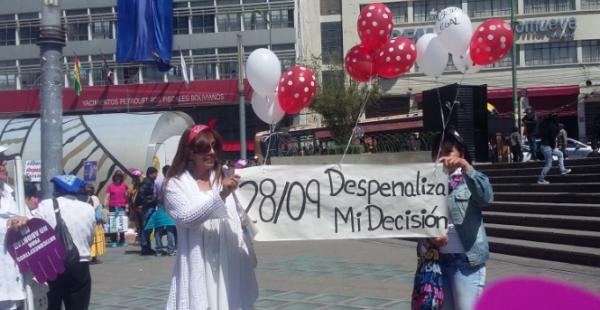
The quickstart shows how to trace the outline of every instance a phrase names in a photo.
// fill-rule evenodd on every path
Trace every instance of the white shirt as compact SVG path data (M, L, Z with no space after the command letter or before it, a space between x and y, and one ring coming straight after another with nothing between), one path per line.
M164 198L166 210L175 219L178 235L176 264L172 276L171 287L166 310L219 310L223 309L234 310L254 309L253 305L258 296L258 288L255 276L253 263L244 239L239 214L234 200L231 195L224 201L219 197L220 187L214 185L212 191L201 192L196 181L189 173L185 172L180 176L169 180L164 189Z
M18 213L18 208L10 193L2 190L0 193L0 308L4 309L3 307L10 309L17 305L10 303L1 303L4 301L14 301L23 300L25 297L23 276L19 271L17 265L6 249L7 220L11 217Z
M76 247L80 256L80 261L90 261L90 247L93 241L94 230L95 226L95 210L90 204L80 201L75 196L65 196L57 198L61 215ZM41 201L37 209L31 211L34 217L44 219L51 227L56 228L56 218L52 199L46 199Z
M448 216L448 220L449 220L447 236L448 238L447 244L441 247L439 250L440 253L451 254L457 254L466 252L453 222L451 216ZM452 177L462 174L462 170L463 169L459 168L450 175L450 180L452 180Z

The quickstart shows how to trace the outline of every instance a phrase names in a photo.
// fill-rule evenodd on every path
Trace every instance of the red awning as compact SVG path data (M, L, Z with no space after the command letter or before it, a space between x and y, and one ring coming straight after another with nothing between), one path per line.
M579 90L580 90L579 86L575 85L568 86L564 86L544 87L537 87L527 88L527 94L528 98L546 96L546 97L551 96L566 96L579 95Z
M512 88L501 88L499 89L488 89L487 94L488 101L496 99L512 98ZM517 92L518 96L522 96L522 89L518 89Z
M80 96L76 96L73 88L64 88L63 93L63 110L68 113L87 112L113 112L121 110L145 110L168 109L186 106L207 106L237 104L239 100L238 80L208 80L206 81L194 81L186 85L182 82L135 84L84 87ZM17 90L0 91L0 114L30 114L39 113L40 109L39 89ZM245 80L245 92L248 103L251 97L251 88Z
M240 141L224 141L223 146L223 151L228 152L239 152L240 150ZM246 141L248 151L254 151L254 141Z
M527 88L526 92L529 103L535 111L539 112L543 115L553 112L557 113L561 116L568 116L577 114L577 101L579 93L579 86L574 85L568 86L536 87ZM512 88L497 89L488 90L488 102L495 106L500 115L510 116L513 110L512 92ZM519 97L525 93L519 88Z

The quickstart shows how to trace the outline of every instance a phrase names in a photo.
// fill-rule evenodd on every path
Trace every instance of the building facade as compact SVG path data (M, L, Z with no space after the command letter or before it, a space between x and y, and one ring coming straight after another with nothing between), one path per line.
M237 35L241 33L245 59L256 48L269 48L277 54L285 68L296 62L296 34L297 10L295 0L173 0L173 46L171 64L178 69L168 73L160 72L155 63L116 63L117 0L59 0L66 37L66 45L63 49L65 96L64 103L65 113L112 112L123 112L158 109L162 110L179 109L189 113L196 122L205 122L212 119L219 120L218 130L230 141L239 140L238 47ZM22 0L0 8L0 93L3 97L0 112L5 117L35 116L39 110L38 88L40 84L40 49L36 44L41 16L42 0ZM83 90L81 97L73 97L73 65L75 57L80 59ZM247 108L246 118L248 140L252 142L254 133L267 127ZM189 85L183 86L182 55L191 81ZM112 81L106 78L106 66L112 70Z
M515 29L517 34L517 83L520 101L523 105L527 104L543 112L557 111L564 116L572 116L573 124L577 123L578 104L593 100L594 91L600 92L600 31L600 0L518 0L516 15L518 23ZM417 110L422 91L454 83L473 85L488 84L488 100L495 105L501 115L512 117L512 91L511 54L498 62L484 68L478 73L464 75L456 70L450 56L446 70L442 76L436 79L420 73L417 66L396 80L381 80L389 105L403 106L402 111ZM353 46L360 42L356 29L356 22L362 6L373 1L357 0L313 0L314 6L304 4L300 6L300 26L304 33L311 33L311 36L301 36L304 55L323 55L323 62L341 62L345 53ZM451 6L459 7L469 14L474 29L488 18L502 18L510 21L511 0L429 0L401 1L381 0L391 9L394 19L394 36L401 35L416 40L425 33L433 32L435 13L443 8ZM580 123L578 136L586 135ZM389 109L391 114L398 113L398 109ZM585 118L581 112L578 118Z

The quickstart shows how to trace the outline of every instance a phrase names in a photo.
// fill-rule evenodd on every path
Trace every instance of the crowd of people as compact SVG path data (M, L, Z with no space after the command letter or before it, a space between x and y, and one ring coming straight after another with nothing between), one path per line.
M252 309L258 296L258 285L254 271L257 261L252 242L252 226L235 193L241 177L221 161L223 140L215 130L203 125L195 125L184 131L171 166L163 166L160 177L157 168L149 167L144 175L140 170L115 171L105 193L106 197L102 203L93 184L86 184L76 176L57 176L52 179L55 187L55 198L40 200L35 185L25 184L26 203L30 211L25 215L17 215L16 204L6 181L6 168L0 164L0 228L1 248L6 246L4 241L7 230L21 228L33 217L44 219L54 227L61 217L70 233L79 255L79 262L68 266L67 271L48 284L48 309L60 309L62 304L68 309L88 309L91 291L90 263L99 262L98 257L104 254L106 246L113 247L128 246L124 231L107 230L111 221L126 217L137 232L141 255L176 255L166 309ZM466 144L456 130L450 129L432 140L432 159L442 163L449 176L448 212L449 216L449 230L444 236L420 240L418 245L419 253L423 256L423 250L436 249L439 253L445 303L449 309L471 309L484 288L486 279L486 263L489 257L489 248L482 217L483 207L493 201L492 188L487 177L472 166ZM570 169L564 167L560 141L555 143L562 134L556 114L533 126L525 119L526 133L531 149L540 149L546 162L537 183L544 184L554 154L558 156L561 174L569 173ZM13 260L0 248L0 309L18 309L25 296L23 292L23 278ZM524 141L516 129L508 138L514 158L521 159L519 148ZM129 185L125 182L128 175L131 179ZM155 239L153 249L151 239L152 234ZM530 141L540 139L539 143Z

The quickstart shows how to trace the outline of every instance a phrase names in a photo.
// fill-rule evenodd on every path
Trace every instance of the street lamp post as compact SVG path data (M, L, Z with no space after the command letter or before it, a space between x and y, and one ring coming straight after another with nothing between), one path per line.
M239 115L240 137L240 159L247 159L246 127L245 107L245 103L244 78L244 62L243 64L244 54L242 42L242 34L238 32L237 36L238 58L238 79L239 105Z
M63 168L62 119L63 108L62 104L63 96L64 80L62 57L62 49L65 44L65 33L62 27L61 15L58 0L43 0L42 15L38 40L41 56L40 98L41 104L41 136L42 186L42 198L51 198L53 193L53 187L50 180L53 176L62 174Z
M521 116L517 90L517 82L516 59L518 56L516 48L516 43L517 37L515 31L517 24L515 17L516 3L517 0L511 0L511 25L513 33L513 40L511 53L512 79L512 91L513 107L514 127L518 128L521 133Z

